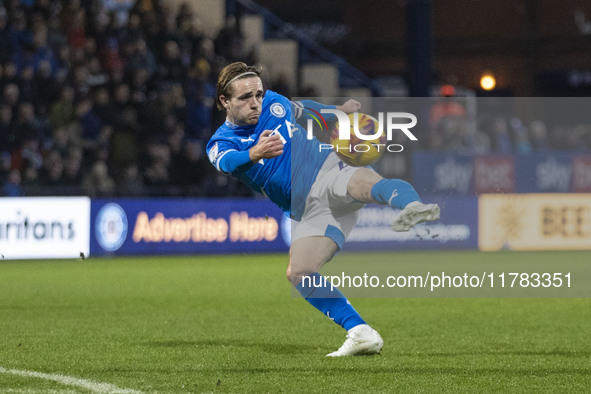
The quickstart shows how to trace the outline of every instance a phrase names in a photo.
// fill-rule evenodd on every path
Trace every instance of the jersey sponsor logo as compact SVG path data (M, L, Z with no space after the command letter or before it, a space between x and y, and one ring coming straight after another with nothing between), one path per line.
M228 152L234 150L232 149L220 151L219 150L218 143L216 142L209 152L208 155L210 162L220 171L221 171L219 167L218 161Z
M254 141L250 135L248 138L241 138L240 141L244 143L245 142Z
M211 162L215 164L215 161L218 155L218 145L216 142L210 150L208 155Z
M273 116L280 118L284 117L286 113L286 111L282 104L278 103L273 103L270 108L270 111Z

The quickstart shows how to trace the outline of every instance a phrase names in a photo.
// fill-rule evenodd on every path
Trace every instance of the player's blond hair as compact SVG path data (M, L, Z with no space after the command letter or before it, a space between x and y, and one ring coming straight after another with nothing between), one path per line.
M220 96L224 95L227 99L233 94L232 84L235 80L255 76L260 77L261 73L256 67L248 65L242 62L235 62L224 67L221 71L219 75L216 87L216 105L219 110L225 110L220 100Z

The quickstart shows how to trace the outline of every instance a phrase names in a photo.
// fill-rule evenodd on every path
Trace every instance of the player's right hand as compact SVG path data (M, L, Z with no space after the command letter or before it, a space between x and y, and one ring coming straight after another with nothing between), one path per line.
M277 134L271 136L272 130L264 130L261 134L257 143L250 149L249 156L253 162L257 162L261 159L268 159L276 157L283 154L283 144L279 135Z

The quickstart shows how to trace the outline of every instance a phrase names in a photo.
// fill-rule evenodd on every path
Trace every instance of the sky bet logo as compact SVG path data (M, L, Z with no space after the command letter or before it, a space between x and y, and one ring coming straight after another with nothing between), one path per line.
M338 128L338 140L345 140L358 139L360 143L352 143L347 147L350 151L361 152L365 152L369 150L369 144L373 145L379 152L387 151L390 152L400 152L404 149L401 144L388 143L393 140L393 135L395 131L400 131L404 133L408 139L414 141L418 140L414 134L409 130L417 124L417 120L416 116L410 113L402 112L378 112L378 120L370 116L356 112L349 115L337 109L321 109L319 113L311 108L306 108L309 112L309 116L313 119L308 119L307 126L307 139L311 140L313 137L313 121L315 121L321 129L329 130L327 123L322 114L332 114L336 116ZM325 144L320 144L320 151L335 149L334 144ZM353 122L352 126L353 133L351 133L351 116ZM399 120L407 120L403 124ZM366 132L369 127L370 134ZM368 127L367 122L372 122ZM373 127L377 123L377 128ZM386 127L384 132L384 123Z

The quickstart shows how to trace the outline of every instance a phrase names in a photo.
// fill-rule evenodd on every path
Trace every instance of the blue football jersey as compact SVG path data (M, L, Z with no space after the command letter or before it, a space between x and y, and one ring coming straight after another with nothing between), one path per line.
M285 214L296 220L300 220L305 204L305 199L321 167L331 150L319 150L320 142L315 138L308 140L306 136L306 130L296 122L292 112L292 102L285 97L271 91L266 91L263 99L261 113L256 125L238 126L227 121L218 128L208 143L206 148L209 159L218 170L223 172L220 164L229 152L246 152L257 143L261 133L265 130L273 130L273 134L279 134L284 145L283 154L271 159L262 159L256 163L249 162L239 167L231 173L253 190L266 196L283 210Z

